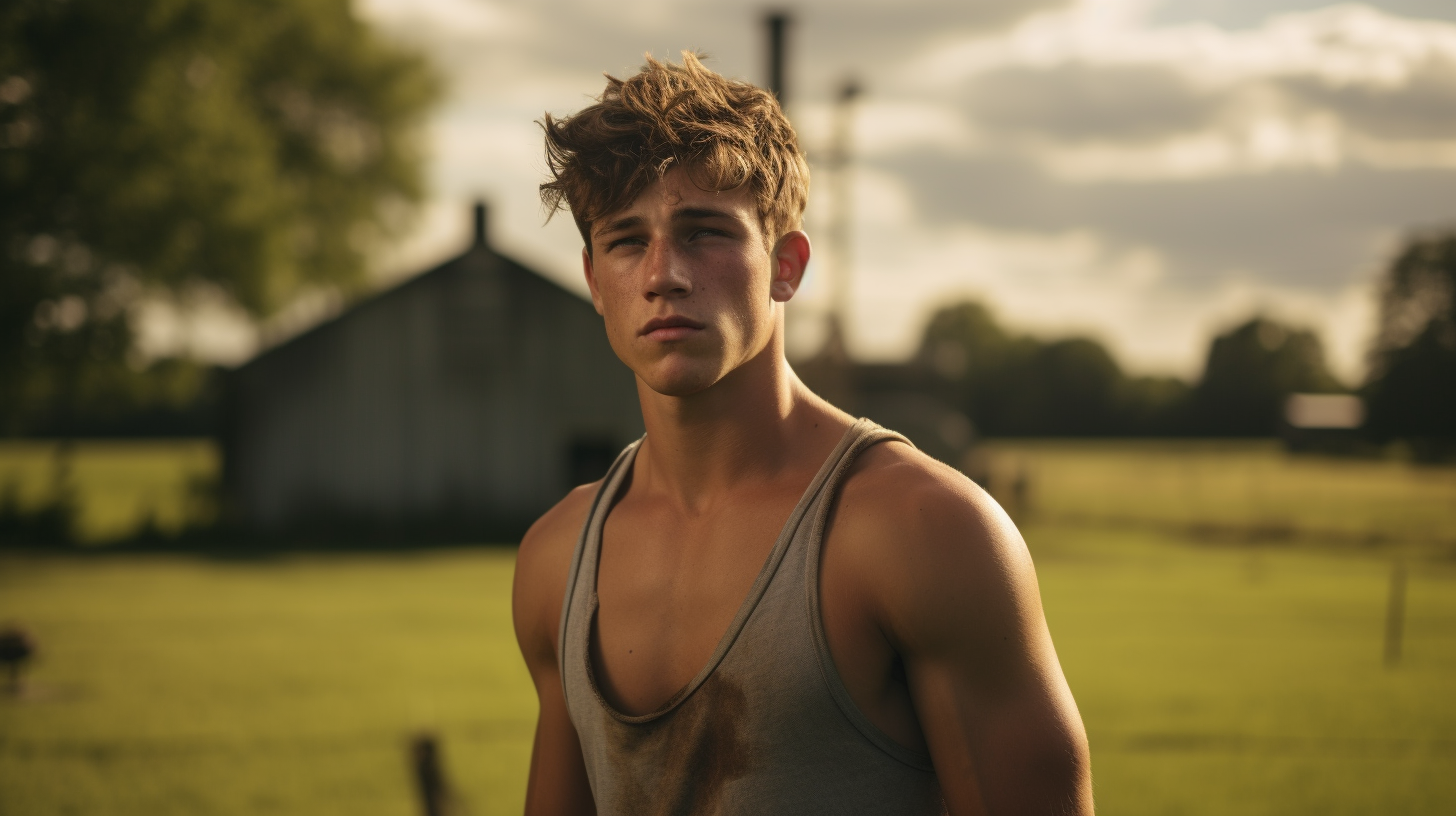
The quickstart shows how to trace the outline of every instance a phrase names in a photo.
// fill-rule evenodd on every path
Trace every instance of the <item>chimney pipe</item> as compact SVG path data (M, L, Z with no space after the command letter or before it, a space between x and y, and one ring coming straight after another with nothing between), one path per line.
M474 206L473 222L474 226L474 233L473 246L478 247L488 246L487 235L487 205L478 199Z
M787 30L792 21L790 16L783 12L771 12L765 18L768 36L768 88L783 107L787 104L785 69Z

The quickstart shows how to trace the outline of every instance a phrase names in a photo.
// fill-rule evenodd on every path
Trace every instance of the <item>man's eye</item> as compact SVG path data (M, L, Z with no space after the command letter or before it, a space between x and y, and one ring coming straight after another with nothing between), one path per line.
M622 237L609 242L607 248L609 251L617 248L621 246L632 245L637 245L642 243L641 239L634 237Z
M720 230L709 228L699 228L694 230L693 230L689 237L690 240L705 236L720 236L725 234Z

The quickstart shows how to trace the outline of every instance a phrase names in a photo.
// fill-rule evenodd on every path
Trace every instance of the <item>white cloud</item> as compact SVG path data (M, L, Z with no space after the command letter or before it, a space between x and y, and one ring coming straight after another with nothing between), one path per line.
M1121 0L1083 0L1069 9L1034 16L1004 35L979 35L938 47L900 73L900 82L949 99L960 93L971 93L968 113L982 130L1005 132L999 143L980 141L981 149L1033 155L1046 170L1069 180L1173 180L1284 169L1323 169L1357 162L1387 167L1448 166L1456 148L1456 114L1447 101L1456 89L1456 24L1404 19L1365 6L1347 5L1272 17L1261 28L1227 32L1203 23L1157 28L1146 23L1143 4ZM1392 122L1421 132L1392 138Z
M1311 75L1337 83L1365 83L1393 87L1409 80L1426 61L1456 59L1456 25L1439 21L1400 18L1361 4L1347 4L1271 17L1262 27L1245 31L1227 31L1202 22L1162 27L1147 23L1149 4L1124 0L1080 0L1069 9L1044 12L1028 19L1006 34L978 34L940 45L906 67L900 77L908 84L918 84L913 77L933 77L936 84L949 85L975 75L1009 67L1053 68L1064 65L1158 65L1209 85L1223 85L1248 79L1284 75Z
M480 0L354 0L354 14L379 26L391 29L398 33L402 30L421 36L465 37L474 39L518 36L532 29L530 18L502 4Z
M851 350L862 358L899 359L913 353L931 310L964 298L989 304L1009 328L1050 338L1083 333L1105 342L1129 370L1170 373L1193 379L1199 374L1211 336L1257 313L1318 330L1325 341L1332 368L1350 383L1359 382L1374 317L1374 300L1368 282L1333 289L1280 285L1237 270L1221 281L1192 290L1169 275L1168 259L1154 246L1125 244L1088 228L1051 232L1000 230L965 224L937 229L922 227L904 185L894 177L866 171L856 184L859 196L870 203L858 211L852 280ZM807 288L793 317L807 323L821 315L829 300L828 277ZM823 333L796 326L796 349L801 353L810 352ZM830 254L828 274L835 270Z
M1203 23L1159 24L1152 0L996 3L977 10L949 0L919 0L907 9L816 1L802 4L793 33L792 114L812 155L827 147L833 92L849 73L867 81L854 135L862 167L855 191L855 351L880 359L909 353L929 312L949 297L985 298L1008 324L1051 336L1079 331L1106 339L1128 368L1196 374L1211 334L1259 310L1319 329L1341 375L1357 378L1371 318L1370 276L1411 219L1456 218L1456 201L1442 209L1435 173L1456 170L1456 27L1352 4L1272 16L1245 30ZM565 284L579 288L579 240L568 216L545 223L535 188L544 175L537 119L544 110L569 114L602 89L601 71L630 71L646 49L661 55L701 46L728 75L760 79L760 10L691 0L633 2L616 15L581 1L357 0L359 12L388 32L425 47L448 77L450 93L430 129L432 197L413 236L376 263L384 280L424 268L459 251L468 240L468 206L477 195L491 201L492 242ZM793 310L796 336L811 344L834 262L826 228L828 177L817 163L808 224L815 242L816 268Z

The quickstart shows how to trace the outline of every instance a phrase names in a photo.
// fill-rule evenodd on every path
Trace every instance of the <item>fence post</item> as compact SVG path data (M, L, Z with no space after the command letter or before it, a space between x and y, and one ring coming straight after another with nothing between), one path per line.
M445 816L449 812L448 789L442 766L438 741L435 735L427 732L416 735L412 740L410 749L411 761L423 816Z

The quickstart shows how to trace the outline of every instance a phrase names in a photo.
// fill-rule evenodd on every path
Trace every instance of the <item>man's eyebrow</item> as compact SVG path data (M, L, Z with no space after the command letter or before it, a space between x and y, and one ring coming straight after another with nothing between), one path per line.
M596 232L600 235L633 228L639 226L643 223L643 217L636 215L623 217L606 223L601 229Z
M688 207L674 211L672 215L673 220L692 220L714 218L720 218L735 219L734 215L729 212L707 208Z

